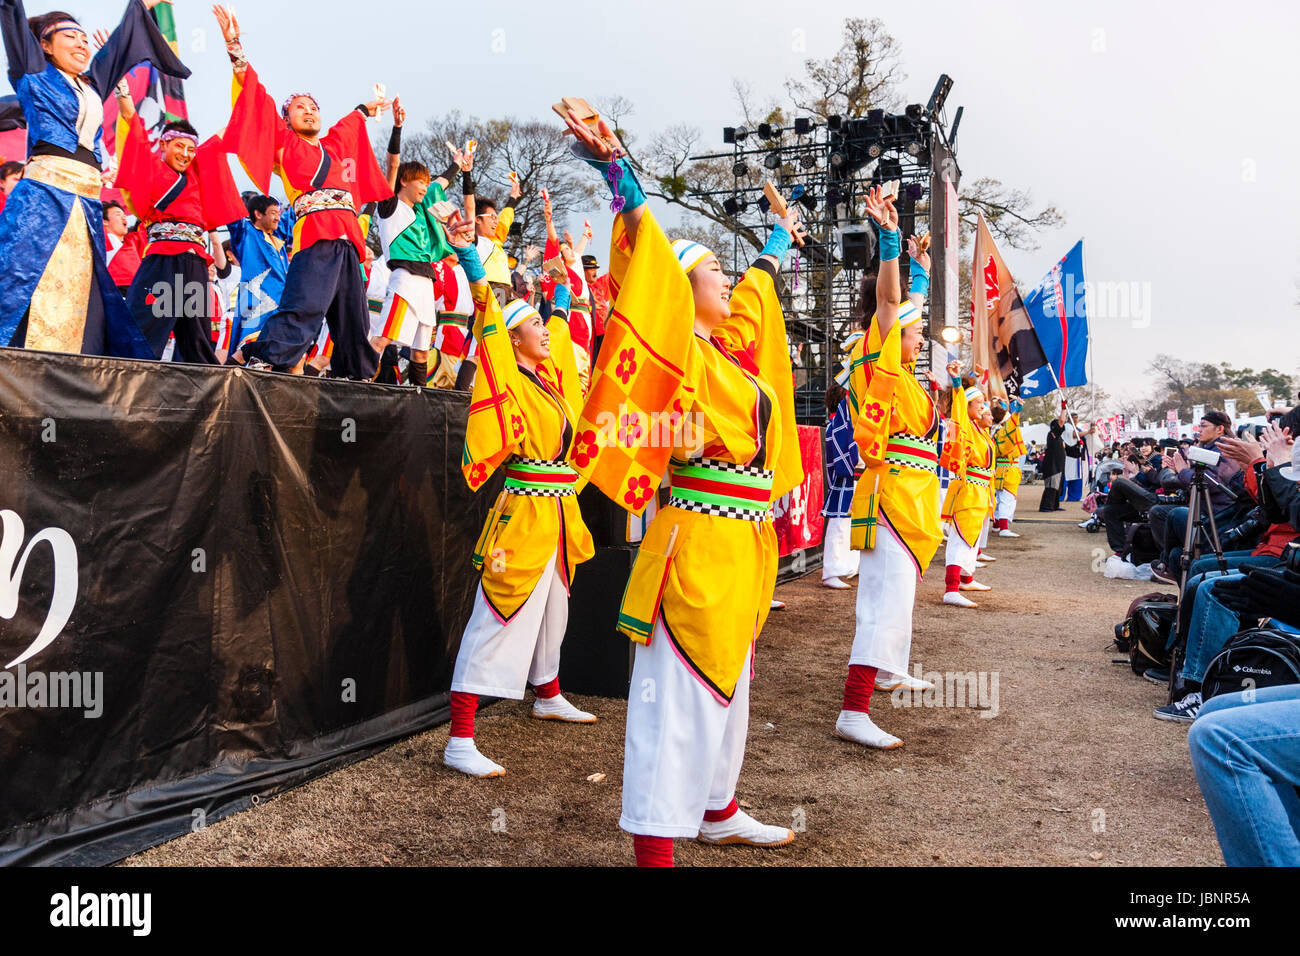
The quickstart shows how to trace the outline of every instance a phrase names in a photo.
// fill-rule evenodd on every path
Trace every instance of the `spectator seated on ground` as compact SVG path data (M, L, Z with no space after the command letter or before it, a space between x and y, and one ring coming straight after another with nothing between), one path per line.
M1285 561L1300 569L1300 553L1293 550L1300 542L1300 473L1292 465L1293 457L1300 458L1286 430L1270 425L1260 441L1227 439L1223 449L1246 464L1247 486L1258 499L1263 521L1268 523L1259 543L1252 551L1225 551L1221 564L1216 554L1205 555L1192 563L1181 599L1184 612L1180 619L1185 629L1186 655L1174 689L1175 702L1154 711L1158 719L1187 722L1195 719L1202 703L1201 686L1207 666L1234 634L1261 618L1274 618L1290 624L1292 619L1300 619L1300 574L1281 568ZM1295 595L1296 604L1288 610L1283 600ZM1278 599L1270 603L1266 598L1273 593Z
M1220 695L1202 706L1188 737L1193 769L1212 818L1226 864L1230 866L1300 866L1300 710L1300 683ZM1267 616L1280 628L1300 634L1300 574L1289 568L1256 568L1232 581L1224 580L1217 585L1227 605L1247 620ZM1300 478L1300 455L1293 454L1292 478Z

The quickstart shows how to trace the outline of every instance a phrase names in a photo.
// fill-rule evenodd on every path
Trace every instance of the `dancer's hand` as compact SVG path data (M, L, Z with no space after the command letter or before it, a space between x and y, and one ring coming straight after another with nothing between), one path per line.
M402 128L406 117L406 112L400 103L400 96L394 98L392 102L393 124L395 128Z
M928 274L931 270L931 258L928 252L930 236L928 232L918 236L913 236L908 241L908 250L909 258L919 264Z
M364 104L366 110L369 116L373 118L377 117L383 112L389 108L392 104L384 98L376 98Z
M231 9L218 3L212 9L221 29L224 41L230 43L240 39L240 29L235 15ZM154 4L146 1L146 6L151 9L159 0L154 0Z
M878 186L869 189L864 196L865 209L882 228L891 231L898 231L898 215L893 205L892 197L885 196L882 187Z
M447 220L445 226L445 230L449 244L455 248L462 249L467 248L473 244L475 239L475 228L473 223L465 221L460 210L455 210Z
M566 125L577 141L582 144L594 159L604 162L611 161L614 149L623 149L621 143L603 118L598 121L599 135L592 131L571 109L565 119Z
M796 243L801 242L806 235L806 230L801 221L797 207L789 206L786 215L777 220L777 225L782 226Z

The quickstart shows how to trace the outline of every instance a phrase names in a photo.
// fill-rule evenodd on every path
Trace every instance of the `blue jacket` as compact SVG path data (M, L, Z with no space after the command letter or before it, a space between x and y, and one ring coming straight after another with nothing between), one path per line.
M9 79L17 94L27 122L29 151L36 142L46 142L73 154L79 149L76 128L79 101L70 83L46 58L39 41L29 28L22 0L0 0L0 27L8 60ZM148 62L164 73L182 79L189 78L190 72L177 57L140 0L130 0L122 20L103 47L95 54L83 79L104 100L124 75L138 64ZM102 163L102 129L96 132L95 158Z

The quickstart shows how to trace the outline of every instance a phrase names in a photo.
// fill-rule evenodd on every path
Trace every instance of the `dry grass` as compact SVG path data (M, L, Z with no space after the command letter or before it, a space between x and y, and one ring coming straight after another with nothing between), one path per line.
M1105 542L1077 530L1078 506L1048 520L1026 508L1018 540L994 539L989 550L1001 559L979 575L996 590L975 596L981 609L968 611L941 606L942 567L933 565L918 593L913 660L928 670L997 672L1001 712L990 720L971 708L893 708L888 695L875 695L872 715L906 742L901 750L874 753L832 737L852 631L855 593L820 589L815 575L779 589L789 609L774 613L758 647L747 756L738 795L762 821L790 823L800 811L807 826L792 846L771 851L677 843L679 865L1039 864L1060 865L1201 865L1221 863L1213 830L1188 764L1185 726L1155 721L1149 712L1164 701L1163 691L1111 663L1110 632L1134 595L1156 589L1148 583L1107 580L1092 571L1092 548ZM618 829L625 704L614 699L574 698L601 718L593 727L529 720L526 702L499 702L479 715L478 744L510 771L502 780L474 781L440 766L447 727L421 735L239 815L129 859L126 865L627 865L631 860L631 838ZM608 775L600 784L586 781L593 772Z

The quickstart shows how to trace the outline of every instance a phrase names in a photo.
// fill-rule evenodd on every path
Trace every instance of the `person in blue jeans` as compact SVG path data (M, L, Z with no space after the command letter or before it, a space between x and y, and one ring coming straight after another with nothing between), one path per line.
M1233 866L1300 866L1300 709L1300 685L1286 685L1217 696L1204 705L1189 733L1189 746L1194 772L1213 822L1226 865Z

